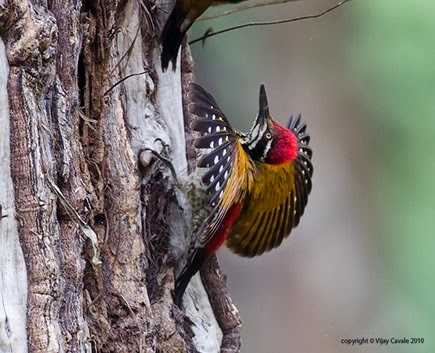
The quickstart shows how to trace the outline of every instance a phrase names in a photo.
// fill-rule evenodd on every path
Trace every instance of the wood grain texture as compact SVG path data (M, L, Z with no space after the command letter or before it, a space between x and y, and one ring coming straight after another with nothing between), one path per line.
M192 322L173 305L174 270L182 253L189 245L185 236L190 234L192 209L188 199L179 186L179 178L186 177L193 163L193 150L186 151L185 135L189 136L189 117L183 120L183 89L193 78L191 57L188 51L183 54L183 74L164 77L158 67L158 12L153 1L48 1L44 3L13 0L0 8L0 28L9 69L5 77L8 102L7 113L10 120L10 155L5 158L14 192L4 203L7 217L0 222L16 223L15 242L11 236L5 240L16 253L16 278L24 281L17 294L21 312L16 329L0 334L0 345L4 342L9 352L193 352L200 351L202 336L193 337ZM8 310L0 311L0 328L11 322ZM6 291L15 289L9 280ZM208 315L214 316L212 308L208 305Z
M15 210L14 191L10 166L6 161L10 161L10 112L7 89L7 81L9 74L9 69L3 40L0 39L0 123L2 130L0 137L0 160L2 161L0 171L0 245L0 328L0 351L6 353L23 352L27 350L26 316L27 300L27 277L24 258L19 239L18 230L18 222L14 216Z

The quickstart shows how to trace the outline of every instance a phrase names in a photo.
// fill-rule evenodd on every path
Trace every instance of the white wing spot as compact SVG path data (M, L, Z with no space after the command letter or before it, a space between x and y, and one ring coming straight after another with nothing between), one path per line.
M215 178L215 177L213 174L210 178L210 182L213 182Z
M227 151L226 147L223 151L223 155L224 157L227 153Z
M214 141L211 141L210 144L210 148L214 148Z
M223 194L223 191L221 191L219 195L219 199L222 198Z
M220 126L216 126L216 132L219 132L220 130Z
M222 138L219 138L218 143L220 146L222 144L223 140Z
M216 120L216 115L214 113L212 116L212 120Z
M219 169L219 173L221 173L223 170L224 166L222 164Z
M214 164L218 163L219 159L219 156L215 156L214 160Z
M209 133L213 132L212 131L211 125L210 128L209 126L207 132Z
M225 170L224 176L225 181L227 179L229 174L228 170L226 172Z
M221 185L220 186L220 182L217 182L216 187L215 185L215 190L218 191L219 190Z

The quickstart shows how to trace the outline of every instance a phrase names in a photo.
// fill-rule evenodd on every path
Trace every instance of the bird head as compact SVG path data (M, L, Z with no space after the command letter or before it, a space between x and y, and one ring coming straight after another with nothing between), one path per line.
M297 157L298 151L298 139L292 131L282 126L270 115L267 97L264 85L261 83L259 98L259 112L249 133L241 136L241 143L246 152L250 155L252 159L269 164L276 165L291 162Z

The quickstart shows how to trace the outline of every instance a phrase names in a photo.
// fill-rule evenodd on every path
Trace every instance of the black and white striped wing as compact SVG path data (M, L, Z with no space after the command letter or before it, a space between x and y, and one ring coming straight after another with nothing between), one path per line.
M220 109L213 97L201 87L195 84L191 84L188 96L190 101L189 106L189 111L200 118L191 124L191 128L196 131L201 132L202 136L196 139L194 143L194 148L209 149L208 153L200 158L197 163L197 167L210 168L202 177L202 181L207 187L207 194L211 196L210 204L215 207L222 196L230 176L232 168L234 164L235 152L238 142L236 134L230 125L225 115Z
M287 128L292 131L298 139L299 145L298 155L294 161L295 170L296 176L295 174L296 194L297 196L295 208L295 216L293 220L293 227L298 225L300 218L303 214L308 201L308 196L312 188L313 167L311 159L313 154L312 149L309 145L310 140L310 136L306 131L307 127L305 123L301 123L301 116L299 113L296 117L291 116L287 125Z

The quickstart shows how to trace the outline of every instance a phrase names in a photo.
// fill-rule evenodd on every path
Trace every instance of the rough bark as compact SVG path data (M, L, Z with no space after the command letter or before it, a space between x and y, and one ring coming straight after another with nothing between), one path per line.
M193 78L191 57L187 50L182 57L182 72L160 72L157 38L162 9L151 1L122 0L96 1L40 1L12 0L0 4L0 75L2 135L0 139L0 203L3 207L0 216L0 352L191 352L238 351L240 344L238 314L226 291L212 289L222 287L217 281L209 281L207 271L203 275L208 292L216 296L212 301L213 312L198 277L189 291L198 293L196 299L187 301L187 316L173 305L172 295L174 276L190 242L192 209L184 187L187 173L193 169L193 151L185 146L192 139L188 127L189 117L183 106L184 88Z

